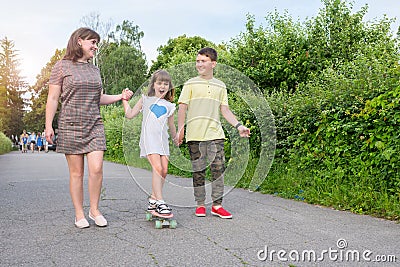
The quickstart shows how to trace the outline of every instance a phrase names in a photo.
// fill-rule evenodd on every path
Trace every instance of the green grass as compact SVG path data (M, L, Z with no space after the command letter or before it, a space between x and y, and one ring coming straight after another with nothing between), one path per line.
M344 210L359 214L365 214L396 221L400 221L400 191L393 193L382 183L376 186L372 186L375 177L362 176L362 178L352 177L343 177L340 170L318 170L318 177L313 170L305 170L297 168L296 163L292 162L287 163L275 161L267 177L259 188L259 192L267 194L273 194L285 198L303 201L312 204L321 205L334 208L338 210Z

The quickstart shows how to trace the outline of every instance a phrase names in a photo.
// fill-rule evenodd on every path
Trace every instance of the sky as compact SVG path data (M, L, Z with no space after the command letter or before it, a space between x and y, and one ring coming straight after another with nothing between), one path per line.
M323 6L320 0L205 0L193 2L186 0L154 0L150 1L128 0L71 0L65 1L43 0L38 1L26 0L13 0L1 2L0 27L0 39L7 38L14 42L14 48L18 56L20 74L28 84L33 85L36 81L36 77L54 54L56 50L65 48L69 38L73 31L82 26L82 18L95 14L100 15L100 21L112 23L112 30L125 20L131 21L134 25L138 25L140 30L144 32L144 36L141 40L142 49L145 54L149 65L158 55L157 50L159 46L167 44L168 40L185 34L189 37L194 36L199 36L217 44L229 41L245 31L246 14L254 15L257 26L261 25L265 26L265 18L268 13L276 10L282 14L286 12L295 20L302 22L307 18L315 17ZM400 0L354 0L353 5L353 12L358 12L363 5L368 4L368 12L365 18L367 22L382 19L385 13L388 18L397 18L392 31L399 27L399 20Z

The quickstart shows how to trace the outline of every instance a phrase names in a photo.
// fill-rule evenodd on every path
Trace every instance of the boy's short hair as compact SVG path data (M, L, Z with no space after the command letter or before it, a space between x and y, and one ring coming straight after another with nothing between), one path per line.
M218 57L217 53L215 49L208 47L206 47L199 50L198 54L201 55L203 55L208 57L212 60L210 61L217 61L217 57Z

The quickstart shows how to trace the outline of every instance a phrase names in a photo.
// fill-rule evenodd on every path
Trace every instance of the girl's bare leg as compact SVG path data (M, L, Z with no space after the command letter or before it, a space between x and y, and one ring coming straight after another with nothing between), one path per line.
M163 200L162 190L164 184L168 169L168 157L166 156L162 156L158 154L151 154L147 156L147 158L150 163L152 167L152 194L151 196L157 200Z

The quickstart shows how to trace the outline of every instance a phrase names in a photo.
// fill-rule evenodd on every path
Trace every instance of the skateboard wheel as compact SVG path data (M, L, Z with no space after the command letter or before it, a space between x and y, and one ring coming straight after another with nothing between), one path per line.
M169 227L172 229L175 229L177 226L177 224L176 220L171 220L170 223Z
M156 221L155 222L155 228L157 229L161 229L162 227L162 222L158 220Z
M151 221L152 219L152 214L148 213L146 213L146 219L147 221Z

